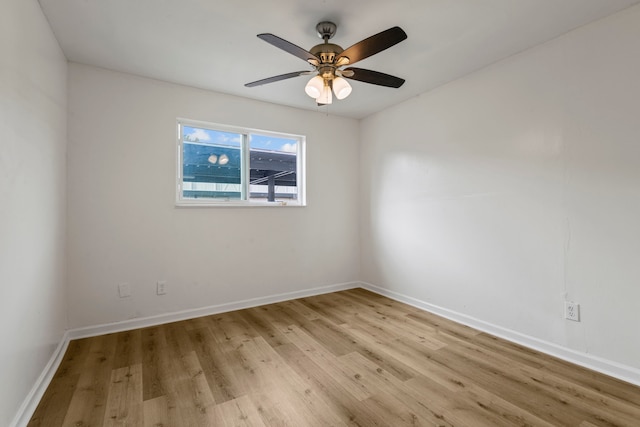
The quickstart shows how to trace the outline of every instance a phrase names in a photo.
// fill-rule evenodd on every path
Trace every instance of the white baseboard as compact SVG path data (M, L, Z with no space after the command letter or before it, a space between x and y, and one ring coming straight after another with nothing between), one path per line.
M67 330L44 369L24 401L9 427L26 427L59 366L71 340L141 328L237 310L333 292L360 287L360 282L343 283L318 287L297 291L255 298L234 302L188 310L100 325Z
M635 385L640 386L640 370L632 367L562 346L486 322L461 313L437 306L415 298L390 290L361 281L361 287L376 293L421 309L490 334L575 364L610 376Z
M50 359L23 402L21 406L13 420L8 427L26 427L30 419L37 407L60 364L70 341L66 332L65 332L60 342L54 351Z
M70 340L136 329L190 319L274 303L344 290L360 287L360 282L349 282L312 288L303 290L260 297L205 307L140 318L105 324L68 330Z

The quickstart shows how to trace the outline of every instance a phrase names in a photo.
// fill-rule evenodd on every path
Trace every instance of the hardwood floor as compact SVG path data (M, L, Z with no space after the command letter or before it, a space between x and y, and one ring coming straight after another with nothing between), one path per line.
M536 352L361 289L355 289L131 331L72 341L58 370L28 426L90 426L405 426L640 426L640 388Z

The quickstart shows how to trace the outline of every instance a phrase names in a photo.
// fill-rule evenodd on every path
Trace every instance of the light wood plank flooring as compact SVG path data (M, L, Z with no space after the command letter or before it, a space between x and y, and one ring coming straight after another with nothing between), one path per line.
M30 422L29 427L143 426L148 427L189 426L492 426L640 426L640 388L570 364L361 289L355 289L147 328L72 341L54 378Z

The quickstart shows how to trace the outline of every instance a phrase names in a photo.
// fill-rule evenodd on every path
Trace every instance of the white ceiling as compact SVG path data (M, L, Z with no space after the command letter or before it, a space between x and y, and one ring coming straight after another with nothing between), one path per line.
M403 27L409 38L393 47L360 62L356 66L402 77L407 81L399 90L352 81L353 91L348 98L328 106L328 113L357 118L361 118L441 85L527 48L551 39L572 29L635 4L640 0L257 0L38 0L67 58L72 61L225 93L306 109L326 111L327 107L319 107L303 92L308 77L304 76L253 88L244 87L245 83L289 72L311 69L305 62L257 38L258 33L272 33L306 49L321 42L315 31L315 24L329 19L338 25L337 35L331 41L346 48L367 37L396 25Z

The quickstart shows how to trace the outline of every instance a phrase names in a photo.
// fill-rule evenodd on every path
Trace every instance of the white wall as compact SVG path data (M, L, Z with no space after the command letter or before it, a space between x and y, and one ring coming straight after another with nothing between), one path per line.
M362 177L362 278L369 283L503 328L638 369L640 365L640 309L640 79L640 7L636 6L427 93L364 120L361 125ZM564 296L581 304L582 323L563 320Z
M65 191L66 124L66 61L36 1L6 0L0 6L0 284L2 291L0 302L0 335L2 342L0 349L0 425L8 425L45 366L63 334L66 322L64 269L66 196Z
M353 281L359 279L358 180L358 122L191 88L76 64L69 64L69 152L68 165L69 239L68 262L70 327L80 327L226 303ZM266 208L175 208L176 117L297 134L307 135L307 207ZM133 297L119 299L116 286L122 282L131 283ZM167 280L168 295L156 297L155 290L157 280Z

